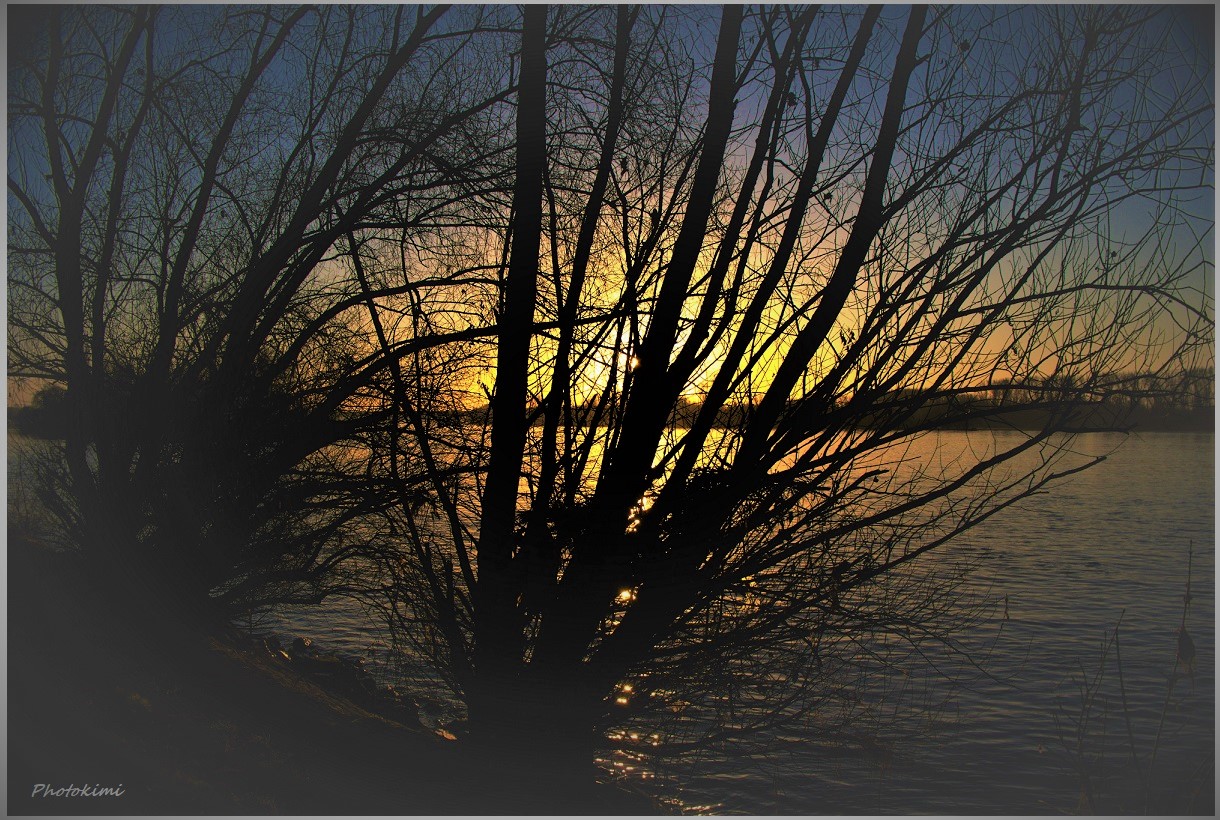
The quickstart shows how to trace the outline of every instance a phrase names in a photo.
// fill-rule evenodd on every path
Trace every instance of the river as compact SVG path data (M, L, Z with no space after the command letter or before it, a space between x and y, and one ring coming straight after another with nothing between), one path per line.
M1107 461L1007 510L949 544L934 560L975 563L969 584L1004 604L985 622L958 638L967 655L939 658L936 668L914 669L920 703L932 705L914 731L908 722L878 730L877 742L864 747L822 742L816 735L776 734L771 745L777 753L745 758L711 759L682 767L675 778L641 782L683 811L754 814L1040 814L1082 811L1089 813L1212 813L1214 802L1214 434L1148 433L1140 435L1092 434L1078 437L1072 447L1086 454L1109 454ZM352 606L327 613L297 613L278 619L275 626L286 634L312 634L336 652L365 656L380 643L374 627ZM938 453L978 451L982 440L999 445L1014 433L946 431L926 441ZM1198 653L1190 676L1176 662L1188 571L1191 597L1184 624ZM647 760L627 775L635 779L649 775Z
M968 531L931 561L974 561L970 584L999 603L991 618L958 637L967 654L914 671L921 702L934 705L919 721L879 727L875 744L829 744L814 733L789 732L771 737L772 755L700 761L678 771L679 777L642 779L639 783L686 812L761 814L1004 814L1111 813L1214 813L1215 685L1214 434L1150 433L1129 436L1094 434L1078 437L1073 446L1086 453L1111 453L1106 461ZM348 601L326 609L282 614L266 626L286 636L310 635L328 650L351 656L375 655L381 641L374 623ZM939 433L926 444L938 453L979 449L980 442L1017 434L954 431ZM1179 664L1179 627L1184 624L1197 652L1192 671ZM24 510L14 477L10 434L9 516ZM627 775L607 761L607 768L637 780L650 773L646 760ZM431 704L426 720L444 720L443 704ZM1188 575L1191 599L1183 620Z
M906 735L881 753L836 749L811 739L787 745L783 763L770 770L761 760L712 764L683 783L683 795L721 811L766 814L821 813L836 814L893 813L974 814L1143 813L1147 796L1150 813L1213 813L1215 728L1214 441L1213 434L1149 433L1137 436L1093 434L1077 438L1074 447L1090 453L1114 452L1105 462L965 533L949 552L982 559L971 581L1007 602L1007 613L963 636L982 670L954 668L955 682L928 675L930 698L946 705L921 735ZM1193 679L1175 668L1189 563L1191 599L1184 623L1197 651ZM1006 434L947 432L938 435L945 449L960 449L967 438ZM1087 709L1080 683L1094 680L1104 670ZM1103 665L1103 650L1118 626L1118 649L1111 643ZM1083 803L1086 772L1094 803Z

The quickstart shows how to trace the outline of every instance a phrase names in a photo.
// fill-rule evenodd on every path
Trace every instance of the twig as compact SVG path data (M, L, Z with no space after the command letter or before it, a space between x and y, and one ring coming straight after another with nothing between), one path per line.
M1167 713L1178 676L1178 671L1181 664L1181 659L1175 650L1175 661L1164 703L1162 709L1150 756L1144 793L1144 813L1147 815L1152 783L1153 771ZM1184 629L1191 598L1190 592L1193 557L1193 539L1188 545L1188 572L1186 584L1186 592L1183 598L1183 611L1180 629Z
M1123 715L1127 733L1132 760L1137 773L1144 785L1147 793L1147 782L1138 757L1136 744L1132 727L1130 711L1127 700L1121 655L1121 647L1119 637L1119 630L1125 610L1124 609L1115 628L1113 641L1115 646L1117 670Z

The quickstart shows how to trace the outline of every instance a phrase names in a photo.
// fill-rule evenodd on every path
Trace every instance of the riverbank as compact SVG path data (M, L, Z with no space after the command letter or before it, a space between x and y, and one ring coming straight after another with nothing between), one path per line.
M94 588L68 556L54 554L9 531L9 725L8 814L64 815L299 814L303 815L540 814L656 814L660 808L643 796L598 783L560 805L549 795L538 793L525 781L491 783L489 775L458 742L447 741L421 727L380 715L322 688L287 665L275 663L264 650L230 638L183 633L158 623L157 613L148 613L146 628L134 630L118 616L105 591Z

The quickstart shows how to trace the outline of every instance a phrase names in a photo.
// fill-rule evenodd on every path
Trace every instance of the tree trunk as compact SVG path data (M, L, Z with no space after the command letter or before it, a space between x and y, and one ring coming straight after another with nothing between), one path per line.
M595 794L597 769L594 760L601 699L570 676L545 680L530 674L527 667L510 680L479 676L468 692L471 749L484 771L492 810L500 800L505 811L533 814L587 813Z
M518 96L516 178L514 187L512 233L509 266L503 286L503 303L498 320L498 345L494 394L491 398L492 423L477 547L478 578L475 593L475 664L478 674L491 681L512 681L516 676L523 650L521 613L517 603L518 580L513 564L519 486L527 434L528 373L539 262L542 211L543 175L546 162L546 6L526 5L523 12L521 62Z

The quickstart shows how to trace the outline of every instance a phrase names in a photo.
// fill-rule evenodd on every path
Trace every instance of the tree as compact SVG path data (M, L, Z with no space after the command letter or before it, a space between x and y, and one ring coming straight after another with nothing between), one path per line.
M1109 396L1136 388L1131 372L1180 373L1211 358L1210 225L1198 205L1211 189L1211 99L1154 45L1164 25L1152 11L1130 8L841 10L725 7L714 36L702 11L662 8L551 12L544 46L543 11L526 7L517 95L515 183L492 295L496 346L481 349L491 398L480 427L403 426L398 455L431 449L460 470L433 480L428 503L392 511L406 547L388 604L411 658L433 664L469 709L472 737L532 746L528 766L578 778L612 725L667 726L650 751L743 739L760 726L804 718L825 705L832 666L845 671L867 635L889 630L914 642L938 638L960 610L942 603L951 579L920 574L921 559L997 512L1090 465L1070 456L1070 435L1102 425L1093 410ZM940 468L901 456L916 441L943 428L1023 426L1024 430ZM717 708L714 700L732 694L755 709ZM455 405L469 381L450 382ZM658 718L688 704L683 718Z
M9 375L62 384L69 423L63 429L67 484L52 488L69 537L111 582L164 593L164 607L177 602L211 622L283 601L312 601L352 588L363 567L378 560L378 545L354 523L401 496L360 481L367 438L377 436L387 417L361 409L384 378L386 363L367 331L366 303L390 295L415 294L448 282L414 269L357 278L343 269L345 240L427 243L429 232L461 210L470 175L495 174L494 111L509 95L498 76L469 70L489 26L487 10L340 8L78 8L34 12L34 43L14 56L9 101Z

